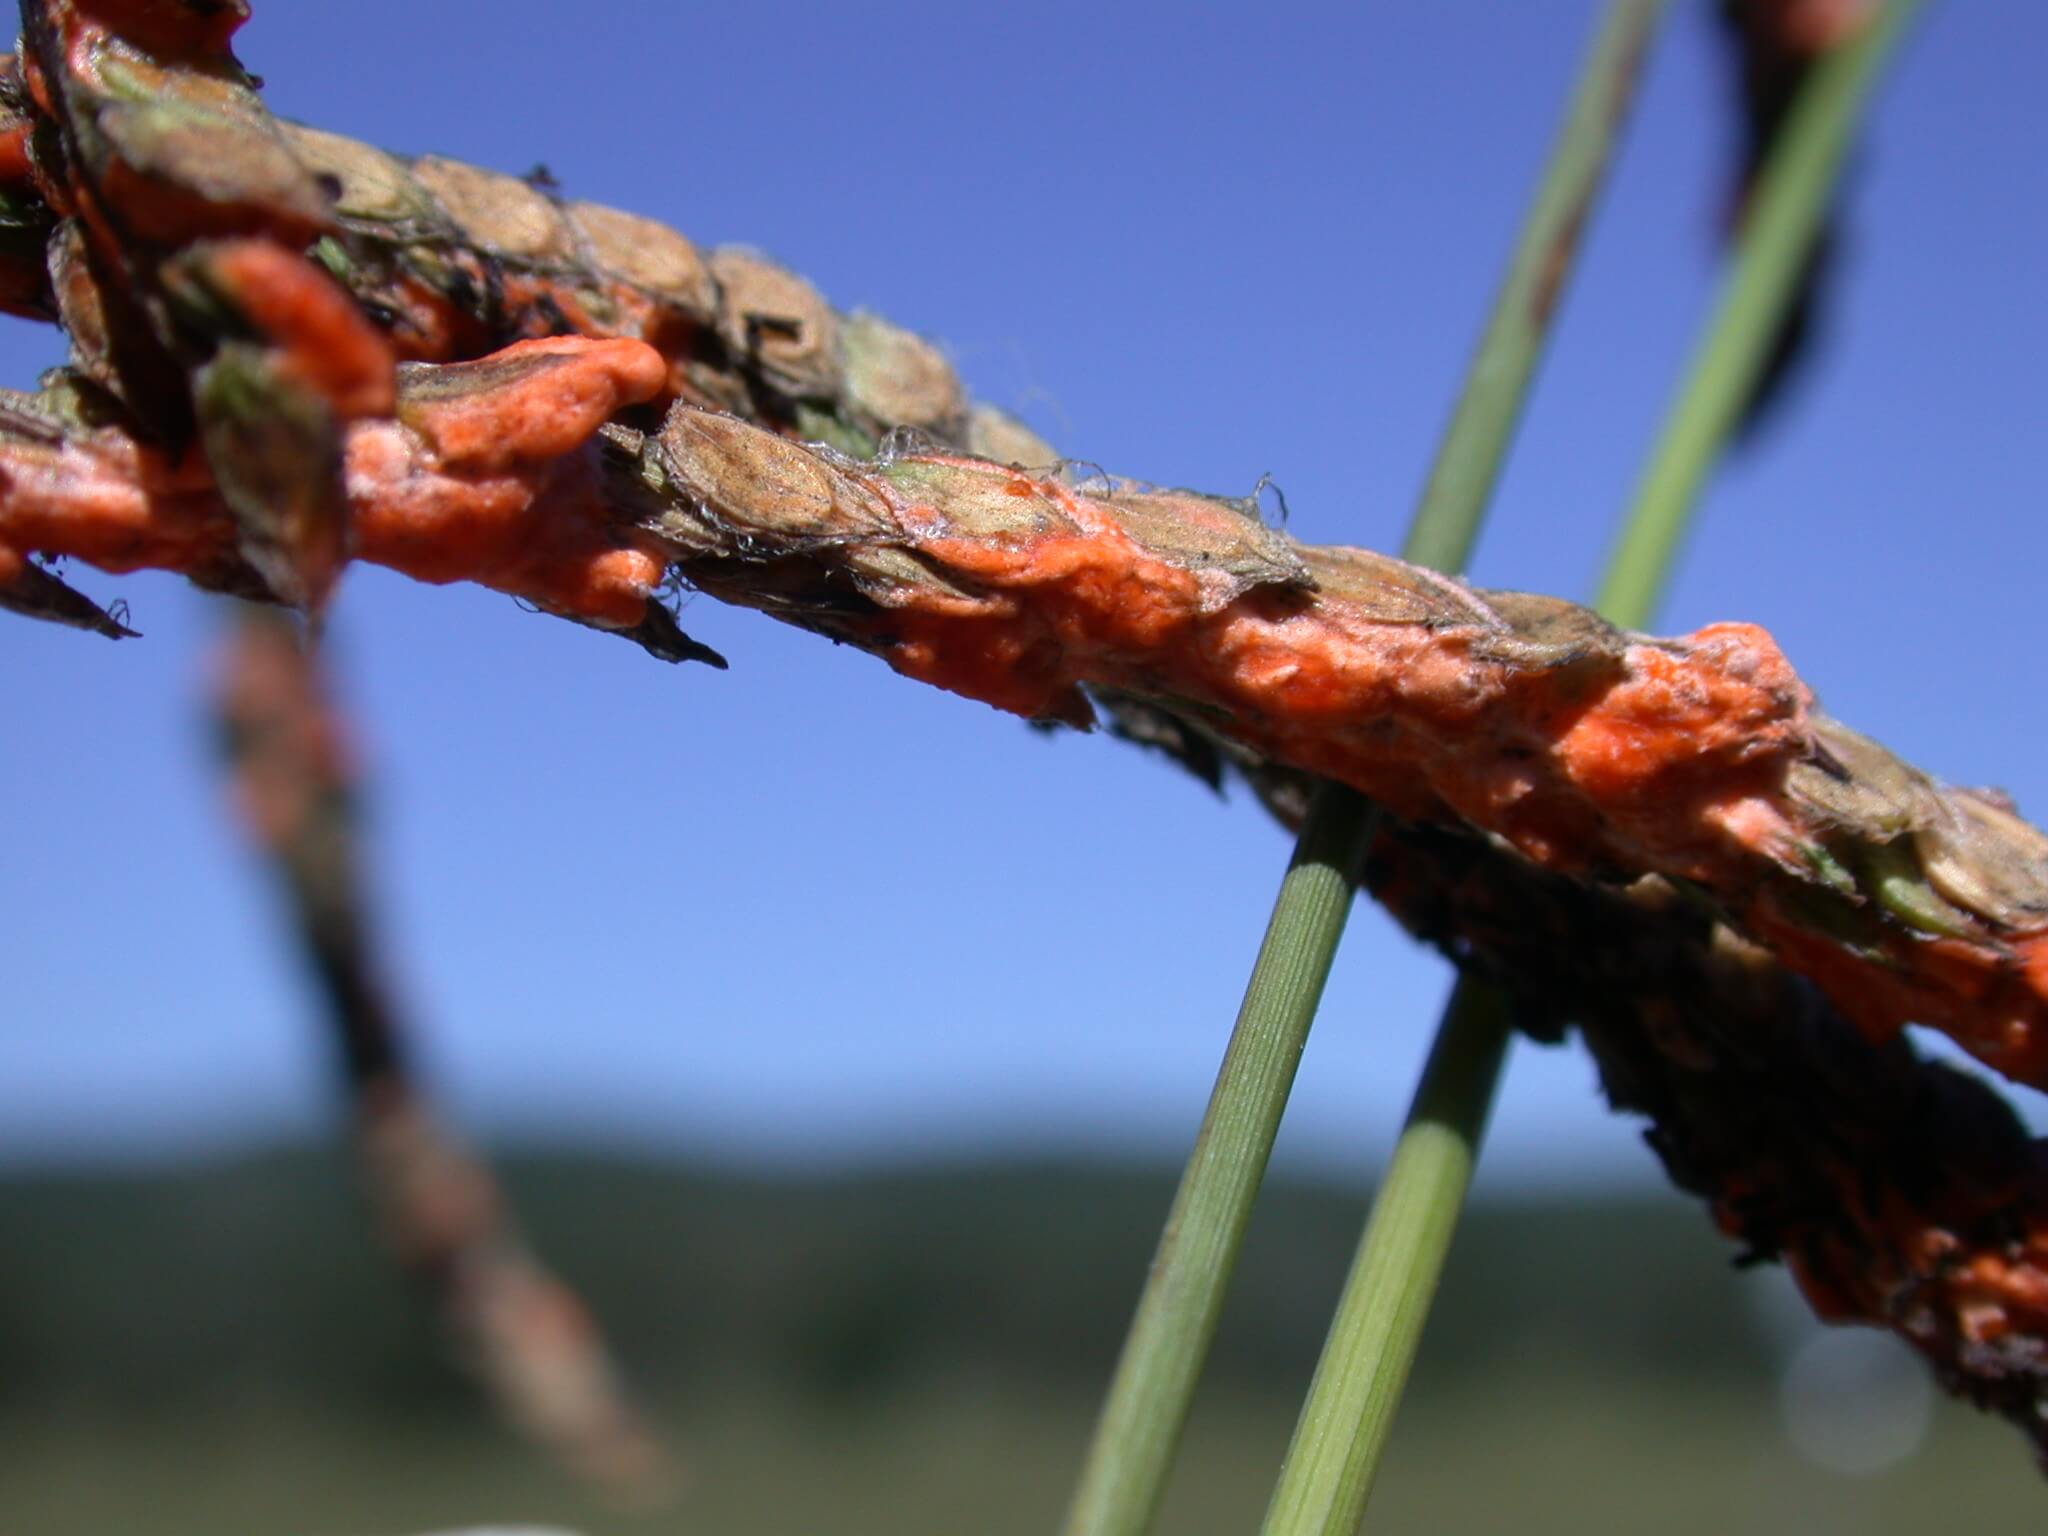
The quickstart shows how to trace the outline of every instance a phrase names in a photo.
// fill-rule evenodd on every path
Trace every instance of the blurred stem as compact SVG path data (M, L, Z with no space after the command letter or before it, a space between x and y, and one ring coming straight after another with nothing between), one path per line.
M1265 1536L1347 1536L1358 1529L1489 1116L1506 1042L1507 1012L1497 989L1467 976L1456 985L1414 1104L1358 1251L1266 1522ZM1918 0L1891 0L1863 32L1820 66L1803 93L1760 181L1758 196L1714 315L1646 473L1595 604L1607 618L1627 629L1648 624L1682 542L1686 519L1763 363L1834 190L1844 152L1877 71ZM1626 6L1617 3L1608 17L1612 28Z
M1154 1519L1302 1050L1352 901L1379 813L1356 793L1328 784L1318 791L1297 843L1214 1090L1104 1406L1065 1531L1068 1536L1139 1536ZM1463 566L1512 434L1591 199L1597 188L1643 45L1662 0L1616 0L1530 214L1404 545L1406 558L1451 569Z
M1623 628L1641 628L1656 611L1700 490L1765 361L1766 352L1826 214L1848 144L1877 74L1921 0L1888 0L1855 37L1824 57L1800 95L1760 176L1733 265L1692 362L1685 388L1671 410L1638 489L1633 511L1611 556L1593 606Z

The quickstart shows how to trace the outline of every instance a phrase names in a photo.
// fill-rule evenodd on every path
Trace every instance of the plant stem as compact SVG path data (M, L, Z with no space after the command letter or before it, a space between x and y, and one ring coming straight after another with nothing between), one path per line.
M1368 801L1333 789L1318 796L1320 806L1338 800L1335 810L1311 815L1284 877L1198 1137L1176 1195L1096 1430L1088 1461L1064 1529L1071 1536L1131 1536L1149 1529L1157 1509L1306 1037L1354 897L1356 870L1378 819Z
M1268 1514L1264 1536L1348 1536L1358 1528L1469 1182L1495 1094L1508 1029L1504 1000L1490 984L1465 976L1455 987L1420 1087L1363 1237ZM1878 69L1918 0L1891 0L1863 33L1822 64L1804 91L1765 171L1721 299L1638 492L1595 604L1607 618L1628 629L1649 623L1681 544L1686 518L1760 368L1832 195L1844 151Z
M1643 55L1666 0L1611 0L1570 97L1567 115L1466 376L1458 404L1442 438L1402 552L1404 559L1452 574L1464 569L1526 400L1530 383L1630 101Z
M1847 146L1878 71L1921 0L1889 0L1859 33L1821 61L1794 106L1758 181L1731 271L1693 359L1684 390L1672 409L1638 488L1634 507L1598 588L1594 606L1622 627L1641 627L1656 611L1702 485L1748 395L1825 215Z
M1327 785L1318 792L1298 840L1218 1078L1111 1385L1065 1529L1066 1536L1137 1536L1152 1525L1298 1062L1356 889L1359 865L1377 824L1377 809L1349 790ZM1647 33L1662 0L1616 0L1598 52L1574 98L1575 107L1524 229L1404 545L1409 559L1456 570L1469 553L1521 406Z
M1456 985L1347 1282L1263 1528L1264 1533L1350 1533L1358 1525L1414 1355L1472 1172L1507 1041L1505 997L1491 984L1464 978Z
M1417 1347L1483 1137L1506 1051L1506 1002L1492 985L1468 976L1455 985L1409 1114L1366 1228L1263 1527L1271 1536L1347 1532L1357 1527ZM1570 97L1567 113L1404 546L1404 557L1454 572L1465 564L1517 423L1552 319L1630 104L1642 57L1664 9L1664 0L1611 0Z

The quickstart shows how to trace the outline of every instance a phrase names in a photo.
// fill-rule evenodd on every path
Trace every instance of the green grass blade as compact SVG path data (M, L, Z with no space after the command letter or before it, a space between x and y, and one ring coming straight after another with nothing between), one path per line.
M1455 989L1423 1080L1358 1251L1267 1520L1265 1536L1349 1536L1358 1529L1490 1114L1506 1040L1506 1012L1493 988L1467 978ZM1918 0L1892 0L1867 31L1823 66L1805 92L1768 167L1720 303L1634 503L1596 604L1611 620L1633 629L1648 623L1681 544L1685 520L1757 374L1833 191L1844 151L1880 66Z
M1356 889L1356 869L1377 817L1371 805L1348 791L1330 787L1320 793L1301 832L1219 1077L1108 1394L1065 1530L1068 1536L1137 1536L1152 1523L1305 1040ZM1517 420L1568 262L1601 172L1644 34L1662 0L1618 0L1616 14L1641 17L1634 29L1618 28L1598 71L1601 90L1581 86L1574 113L1528 219L1404 547L1407 557L1455 568L1465 560Z
M1856 38L1838 48L1819 65L1796 103L1757 185L1734 264L1637 491L1634 507L1597 590L1594 607L1622 627L1639 628L1655 613L1701 488L1747 397L1829 206L1846 150L1878 72L1921 0L1889 0Z
M1311 815L1285 876L1195 1146L1182 1178L1101 1415L1084 1473L1064 1529L1071 1536L1133 1536L1150 1528L1164 1487L1312 1018L1354 898L1355 875L1377 818L1369 803L1346 793L1333 810Z
M1445 1260L1497 1087L1507 1036L1505 1004L1492 987L1461 979L1446 1009L1423 1079L1374 1208L1283 1466L1264 1528L1272 1536L1354 1530L1362 1512ZM1604 180L1648 42L1664 9L1664 0L1612 0L1569 99L1567 115L1439 452L1403 551L1407 558L1449 570L1463 568L1505 457L1590 209Z
M1417 1346L1472 1173L1507 1041L1506 1006L1496 987L1463 979L1455 988L1348 1279L1262 1531L1272 1536L1312 1533L1348 1536L1359 1522Z
M1611 0L1569 100L1567 116L1516 245L1404 543L1402 558L1449 573L1464 570L1528 394L1529 386L1632 94L1632 85L1666 0Z

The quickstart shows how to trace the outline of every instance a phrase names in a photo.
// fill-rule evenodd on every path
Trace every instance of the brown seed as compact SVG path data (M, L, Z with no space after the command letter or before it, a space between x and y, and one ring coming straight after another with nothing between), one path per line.
M649 292L695 318L709 322L717 313L717 291L705 262L693 243L676 231L653 220L598 204L577 201L567 207L569 221L588 244L594 260L606 271Z
M2033 827L1987 799L1967 791L1953 790L1939 800L1942 814L1917 839L1927 879L1943 897L1995 923L2018 929L2038 928L2048 915L2048 839Z
M430 202L420 196L402 164L392 156L356 140L291 123L278 124L289 148L312 174L329 178L339 189L335 202L336 211L345 217L381 224L391 224L433 217L436 211Z
M412 163L413 177L437 199L467 237L496 255L520 261L568 264L574 257L574 244L565 221L551 199L521 180L435 156L425 156Z
M910 427L949 439L956 436L966 410L966 396L956 373L937 348L924 338L864 311L856 311L841 326L841 355L845 366L846 388L852 404L885 428Z
M678 512L665 517L657 530L685 547L702 546L689 514L701 507L746 538L783 551L821 542L838 544L890 531L893 526L885 505L853 475L806 448L733 417L680 406L671 413L658 438L662 468L675 494Z
M753 362L770 385L793 398L832 399L839 393L836 317L819 293L800 276L751 251L728 247L713 252L709 267L721 290L718 320L720 335L735 357Z

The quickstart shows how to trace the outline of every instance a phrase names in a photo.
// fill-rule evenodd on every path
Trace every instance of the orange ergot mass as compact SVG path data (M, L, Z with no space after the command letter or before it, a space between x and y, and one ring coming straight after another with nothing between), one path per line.
M346 456L346 482L362 557L434 583L472 579L574 617L623 628L639 623L665 571L661 558L615 533L589 457L576 453L610 416L659 392L667 372L661 356L638 342L561 339L518 343L485 362L407 374L395 419L350 433Z
M639 621L663 574L663 560L614 532L590 462L569 451L587 440L609 415L660 387L661 360L640 343L577 342L516 345L490 364L446 370L400 394L399 417L366 422L348 434L345 464L358 555L428 582L473 580L593 622L627 627ZM196 453L176 462L112 429L67 431L23 401L16 420L43 429L55 442L28 441L0 467L0 549L78 558L115 573L155 567L205 579L234 561L234 526Z
M272 340L282 355L281 372L326 401L342 421L388 416L395 406L394 359L383 337L341 288L300 254L267 239L236 239L211 243L194 254L203 271L241 310L241 319Z
M1301 547L1234 506L1186 493L1087 486L955 454L904 454L866 463L682 404L657 436L596 437L609 416L662 394L669 367L654 348L626 339L523 341L479 363L406 369L393 418L359 422L346 433L346 482L356 554L431 582L473 580L600 626L635 626L672 565L705 589L874 650L906 675L1024 716L1088 723L1087 687L1152 700L1274 763L1342 780L1406 819L1469 824L1544 867L1570 874L1651 873L1699 887L1880 1040L1911 1020L1943 1028L1984 1061L2025 1082L2048 1079L2048 1002L2037 957L2048 933L2039 835L2007 817L1994 869L1979 849L1901 876L1917 830L1902 822L1863 873L1817 878L1847 792L1910 797L1930 836L1957 807L1887 756L1904 788L1864 785L1829 746L1839 737L1766 633L1724 623L1670 641L1620 634L1566 603L1468 588L1369 552ZM14 492L0 502L0 544L122 568L218 570L233 560L230 521L209 503L198 465L171 475L158 456L103 430L17 456Z
M1440 815L1445 806L1503 835L1540 862L1583 868L1610 856L1588 827L1663 837L1688 819L1675 801L1695 795L1706 813L1724 800L1751 801L1740 764L1764 765L1802 747L1808 696L1768 636L1751 625L1718 625L1680 644L1627 646L1606 686L1518 657L1486 653L1500 635L1475 627L1379 620L1331 583L1237 591L1144 548L1118 521L1114 502L1096 503L1060 484L1005 472L1009 493L1044 500L1050 512L1028 536L980 542L951 535L938 507L895 499L898 522L918 533L910 547L950 580L945 590L895 589L886 656L907 675L1027 716L1074 718L1074 688L1085 683L1197 703L1220 712L1230 733L1268 756L1345 781L1404 816ZM1694 817L1697 846L1666 855L1674 873L1710 880L1718 830ZM985 476L989 466L936 458L908 461ZM867 478L875 495L893 497L887 475ZM1305 570L1318 577L1317 551L1301 550ZM971 584L987 594L967 602L954 589ZM1594 822L1580 808L1590 799L1602 808Z
M112 431L59 435L52 424L50 440L18 441L0 471L0 546L17 557L32 553L75 557L113 573L160 568L202 578L231 546L232 526L197 456L174 464L161 454Z
M652 448L669 501L646 521L700 586L876 650L905 674L1020 714L1075 721L1090 717L1082 686L1150 699L1272 762L1342 780L1407 819L1462 822L1503 840L1535 863L1569 874L1654 873L1708 891L1734 920L1815 980L1874 1039L1916 1020L1943 1029L1999 1070L2031 1083L2048 1076L2048 1006L2032 957L2048 925L2048 842L2009 816L1990 837L1971 830L1993 813L1928 781L1824 718L1771 638L1753 625L1719 624L1671 641L1620 634L1572 606L1518 594L1481 594L1378 555L1299 546L1228 504L1179 493L1086 488L959 456L915 454L858 464L732 420L678 406ZM873 607L863 614L828 599L832 579L849 582ZM1869 841L1829 852L1858 817L1876 829ZM806 612L802 570L816 589Z

